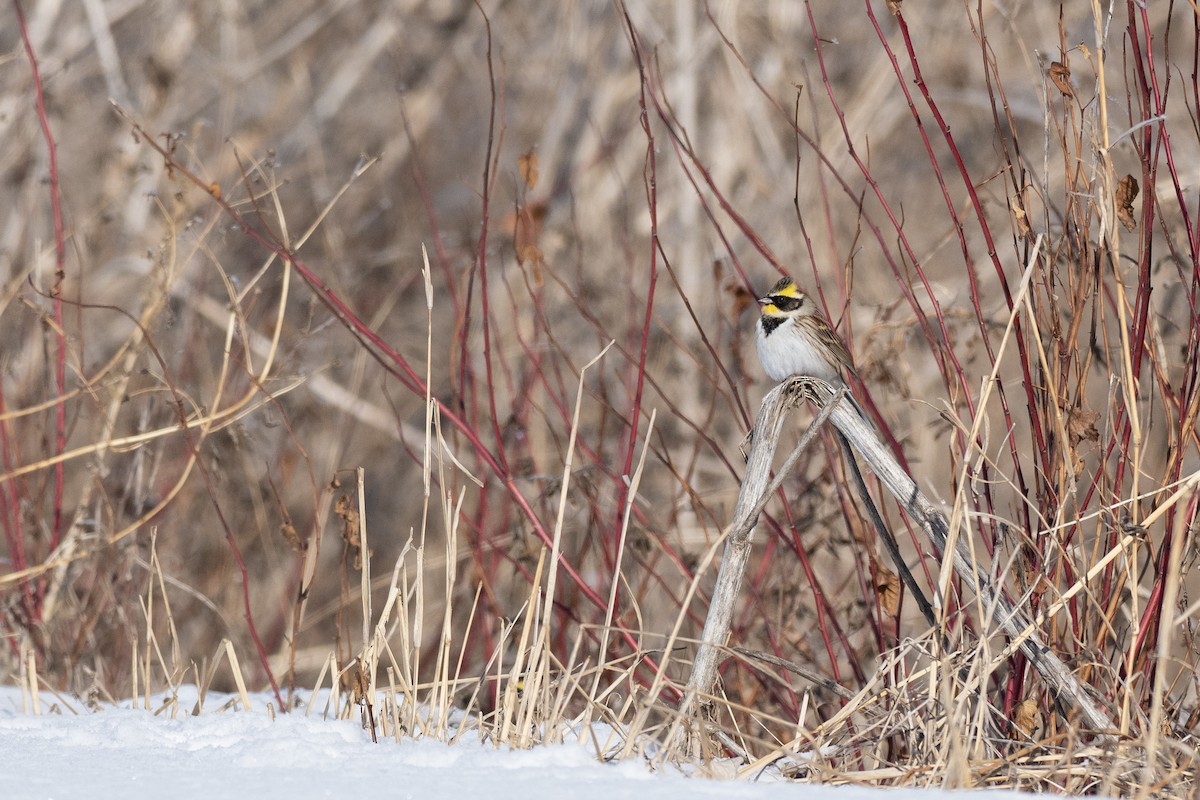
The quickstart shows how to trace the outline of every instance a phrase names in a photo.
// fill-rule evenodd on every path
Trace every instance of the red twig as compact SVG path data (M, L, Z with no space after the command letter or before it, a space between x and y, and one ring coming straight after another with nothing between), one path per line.
M642 400L645 382L647 357L658 273L658 254L657 183L655 141L648 113L646 99L647 76L638 35L626 10L624 19L639 76L639 122L647 140L645 162L643 175L647 198L647 207L651 225L646 299L638 358L635 365L635 387L630 406L627 442L622 472L617 481L617 501L614 508L617 518L613 527L613 550L620 529L629 487L626 478L631 472L637 444Z
M507 473L508 464L496 406L494 373L490 331L491 327L490 299L488 285L487 256L488 227L490 214L489 210L492 184L492 161L497 156L494 150L497 103L496 85L493 61L491 22L477 0L475 4L483 18L486 31L486 58L491 96L488 130L483 172L481 224L476 260L480 282L481 323L483 338L483 357L487 385L486 390L490 415L490 421L495 439L496 457L502 469ZM469 338L465 329L463 335L464 347Z
M913 117L959 242L971 292L972 302L982 341L990 362L994 364L996 357L991 344L987 321L982 310L977 272L967 244L962 223L959 219L926 131L914 104L905 79L880 27L868 0L866 4L867 14L888 57ZM901 10L896 16L914 74L914 79L927 106L933 115L957 166L961 180L975 210L978 223L1008 306L1011 311L1013 301L1003 267L1000 262L985 213L956 142L923 77L907 24ZM1019 316L1014 319L1014 336L1018 349L1032 432L1037 453L1041 454L1044 474L1051 475L1050 462L1042 431L1030 368L1031 363ZM1008 437L1015 479L1022 495L1029 495L1016 438ZM1007 429L1012 429L1012 419L1003 383L997 383L995 388ZM1026 529L1033 530L1027 504L1021 504ZM984 486L989 486L985 473Z
M62 284L65 277L65 251L64 228L59 187L59 177L56 145L47 115L43 85L36 54L29 36L21 0L13 0L23 43L31 68L36 96L37 114L47 148L50 195L55 233L55 275L50 294L53 299L53 313L57 342L54 366L54 385L59 398L65 394L65 367L67 350L62 299ZM52 552L58 545L62 520L64 481L64 462L58 461L54 466L53 520L49 547ZM63 401L55 405L55 457L65 450L66 436L66 409Z

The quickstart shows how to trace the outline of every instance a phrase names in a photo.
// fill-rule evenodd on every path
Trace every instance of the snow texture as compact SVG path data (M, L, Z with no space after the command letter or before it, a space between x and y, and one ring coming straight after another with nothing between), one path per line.
M132 708L129 703L92 713L76 701L69 710L42 694L42 715L24 713L20 691L0 687L0 784L3 796L12 800L70 798L168 798L182 800L234 797L258 800L300 800L347 797L530 800L549 797L588 800L718 798L722 800L763 800L785 798L811 800L927 800L940 792L817 786L776 781L724 781L686 777L672 770L652 771L641 761L600 764L584 745L572 744L513 751L476 741L447 745L431 740L373 743L356 722L327 720L296 713L271 718L265 711L268 697L254 696L255 711L218 710L228 697L208 695L204 714L190 716L195 689L182 693L175 717Z

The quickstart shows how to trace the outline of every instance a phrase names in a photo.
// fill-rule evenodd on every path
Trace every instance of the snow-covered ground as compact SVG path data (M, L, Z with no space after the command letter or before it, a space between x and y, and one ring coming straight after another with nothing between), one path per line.
M577 800L720 798L724 800L795 798L813 800L916 800L938 792L814 786L774 781L748 782L690 778L669 770L654 772L638 761L602 765L581 745L563 745L515 751L475 742L446 745L431 740L373 743L357 723L290 714L272 718L265 712L267 697L255 698L261 711L208 711L196 717L181 711L174 717L131 708L129 703L93 712L74 702L74 713L53 705L53 698L43 695L41 716L24 713L19 690L0 687L0 794L11 800L63 798L127 798L297 800L328 797L427 798L518 800L564 797ZM205 707L218 709L222 699L209 696Z

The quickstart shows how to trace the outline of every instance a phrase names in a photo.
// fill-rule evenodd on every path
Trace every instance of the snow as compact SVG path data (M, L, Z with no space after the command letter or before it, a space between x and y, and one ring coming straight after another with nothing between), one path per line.
M0 687L0 785L9 799L169 797L173 799L237 797L258 800L303 800L327 797L448 798L511 800L568 797L572 800L619 800L625 798L756 800L799 798L806 800L928 800L941 792L817 786L782 782L721 781L685 776L672 769L653 771L641 760L603 764L582 744L569 744L514 751L475 741L448 745L430 739L374 742L357 722L324 720L298 713L270 717L265 696L253 697L255 711L219 710L227 698L209 695L204 714L189 715L195 693L175 707L176 714L135 709L129 702L92 713L80 702L51 706L43 694L41 716L24 712L20 690Z

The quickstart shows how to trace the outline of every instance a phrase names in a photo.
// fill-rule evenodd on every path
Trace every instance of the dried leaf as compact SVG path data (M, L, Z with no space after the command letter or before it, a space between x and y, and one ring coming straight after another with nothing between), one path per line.
M1035 564L1027 564L1024 568L1022 578L1024 583L1023 587L1023 591L1029 591L1039 595L1047 592L1052 588L1043 571L1040 567Z
M520 176L527 188L531 189L535 188L539 178L538 160L535 151L531 149L520 156L518 160L518 168Z
M1060 62L1054 61L1050 66L1048 73L1049 77L1063 95L1070 97L1074 97L1074 90L1070 80L1070 70L1067 66Z
M1027 698L1019 703L1014 710L1013 721L1015 726L1026 736L1032 738L1042 724L1042 715L1035 700Z
M890 13L894 16L898 16L901 12L901 5L903 0L887 0L886 5Z
M341 673L339 679L343 690L352 696L355 704L362 704L367 697L369 686L369 677L362 659L356 657L354 663Z
M1118 181L1115 198L1118 218L1126 229L1131 231L1135 229L1136 223L1134 216L1133 202L1137 197L1140 191L1139 183L1132 175L1128 174Z
M280 530L281 534L287 544L294 552L303 553L306 551L306 545L300 538L294 526L290 520L285 520L281 523Z
M529 264L533 266L535 283L541 287L542 278L540 269L544 258L539 244L546 207L545 203L531 203L518 208L513 223L514 249L518 263L522 265Z
M741 315L746 309L757 306L754 295L746 289L743 284L730 281L725 288L728 293L732 295L733 299L733 306L732 311L735 319Z
M875 586L882 609L891 616L899 611L900 593L900 581L897 575L882 565L878 565L875 582Z
M1096 411L1081 406L1073 409L1069 412L1067 419L1067 431L1072 447L1077 446L1084 439L1095 442L1099 442L1099 434L1096 424L1100 416Z
M1031 228L1028 222L1027 214L1019 199L1015 196L1010 199L1010 209L1019 232L1023 237L1028 236L1031 232Z
M337 516L343 520L342 537L347 546L355 552L355 569L361 569L362 563L362 546L359 514L355 503L349 495L340 495L335 504L334 511Z

